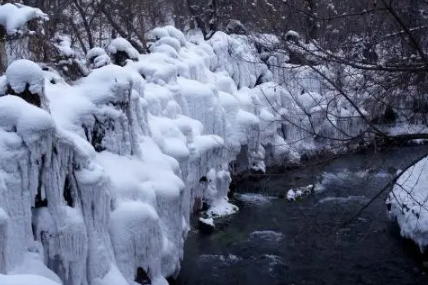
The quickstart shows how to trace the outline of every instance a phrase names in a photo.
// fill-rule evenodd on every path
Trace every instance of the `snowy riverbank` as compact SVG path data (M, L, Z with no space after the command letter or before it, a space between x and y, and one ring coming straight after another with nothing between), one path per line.
M169 26L151 31L153 40L150 54L141 55L123 38L114 39L106 49L96 48L88 53L88 75L70 84L58 70L26 60L14 61L1 79L0 117L0 241L0 284L26 284L30 275L37 275L41 284L93 285L130 285L136 280L150 279L153 284L167 284L166 277L175 276L179 271L191 213L202 207L202 201L208 205L207 218L230 214L238 209L226 200L232 172L248 169L264 171L267 164L280 164L284 162L298 162L302 153L319 148L323 143L311 132L328 134L333 137L346 131L360 132L364 125L353 117L348 123L326 116L323 109L332 98L297 88L288 90L274 82L275 75L259 57L254 46L245 42L245 38L217 32L208 42L196 34L185 36L173 27ZM75 56L65 42L59 45L64 57ZM346 103L337 101L337 114L343 113Z

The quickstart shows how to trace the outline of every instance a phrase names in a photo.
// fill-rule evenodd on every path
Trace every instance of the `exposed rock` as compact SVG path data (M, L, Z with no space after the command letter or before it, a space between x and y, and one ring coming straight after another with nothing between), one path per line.
M207 234L211 234L215 229L214 221L213 218L204 218L200 217L198 221L198 228L201 233Z

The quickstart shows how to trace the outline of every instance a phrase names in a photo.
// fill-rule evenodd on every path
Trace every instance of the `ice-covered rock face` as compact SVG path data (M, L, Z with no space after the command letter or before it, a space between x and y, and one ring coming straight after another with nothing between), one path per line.
M245 39L220 33L207 42L195 36L188 42L180 31L170 26L153 30L154 39L150 54L139 55L125 39L115 39L107 50L112 55L114 64L108 64L107 55L102 49L92 49L87 56L95 69L86 77L70 85L52 71L43 71L34 63L22 60L12 64L4 79L15 93L25 90L46 96L49 101L44 110L11 95L0 97L0 223L0 275L0 282L11 280L10 274L33 274L43 276L55 284L59 280L66 285L129 285L147 278L154 284L168 284L165 278L178 273L183 252L184 241L189 230L192 210L201 208L202 201L208 204L207 219L238 211L227 199L232 170L252 169L264 172L267 163L277 163L299 159L299 152L288 144L298 136L293 133L294 122L283 119L314 111L324 97L313 93L292 93L270 80L272 76L266 65L252 55L253 48ZM311 126L310 122L300 120L300 124ZM228 167L236 159L236 169ZM230 44L235 48L234 54L230 54ZM124 58L114 58L120 51ZM240 61L238 56L244 56L248 61Z
M250 41L250 39L244 36L238 36L232 37L218 31L209 41L210 44L216 56L216 61L211 68L215 71L226 71L230 77L232 77L238 87L238 88L247 87L251 88L260 83L268 81L272 79L272 75L268 68L257 55L257 51Z
M0 169L0 193L3 197L0 201L1 215L1 227L2 242L0 249L3 258L0 264L0 273L8 273L25 259L27 251L38 251L42 248L33 240L31 229L31 208L36 205L36 200L43 200L46 196L46 188L39 184L39 179L44 179L44 171L51 161L52 150L54 143L55 129L56 127L54 121L48 113L41 109L28 103L16 96L7 95L0 98L0 114L2 118L0 129L0 154L1 158Z

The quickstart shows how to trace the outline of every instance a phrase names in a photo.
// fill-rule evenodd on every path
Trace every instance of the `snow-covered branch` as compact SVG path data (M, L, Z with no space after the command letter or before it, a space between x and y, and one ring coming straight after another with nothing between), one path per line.
M31 7L16 3L16 4L8 3L0 6L0 24L4 27L7 36L13 36L17 34L23 34L25 25L30 21L35 20L45 21L49 20L47 14L43 13L40 9ZM29 33L33 33L33 31L29 31Z

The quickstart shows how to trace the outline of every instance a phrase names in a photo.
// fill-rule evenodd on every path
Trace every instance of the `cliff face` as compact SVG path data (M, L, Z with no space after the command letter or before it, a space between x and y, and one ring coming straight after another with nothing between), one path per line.
M283 119L303 114L292 94L272 81L272 75L265 64L254 55L254 50L240 39L217 33L208 43L195 36L185 39L184 35L172 26L153 30L154 41L150 54L140 55L124 40L114 40L107 50L95 49L88 54L93 69L88 76L70 85L55 71L25 60L14 61L1 81L4 95L0 99L0 284L25 284L28 279L41 284L94 285L126 285L150 279L153 284L167 284L166 277L178 274L192 209L201 207L194 201L205 201L210 207L206 214L214 217L232 213L238 209L226 201L230 179L230 163L241 157L234 165L236 171L248 168L264 171L265 164L299 160L299 149L291 148L287 142L300 138L293 122L289 123ZM309 109L323 105L313 94L301 97L302 104Z
M263 127L260 117L272 117L264 105L258 106L260 87L255 87L256 80L262 74L268 78L269 70L235 62L222 66L227 54L226 35L211 42L189 43L180 32L170 26L153 32L158 38L149 55L138 55L126 41L115 41L107 50L113 63L122 65L109 64L108 55L100 49L93 51L94 69L88 76L73 85L67 84L57 72L26 60L15 61L1 81L5 96L0 97L0 157L0 274L0 283L25 282L29 278L35 281L75 285L88 284L131 284L149 278L153 284L167 284L165 277L178 273L183 252L183 244L189 228L189 219L195 201L202 200L210 205L209 215L225 215L237 210L226 198L230 181L229 164L239 154L241 145L247 145L246 166L264 169L264 144L278 139L275 123ZM280 95L279 86L267 82L263 88L276 96ZM285 158L290 153L284 141L280 154Z

